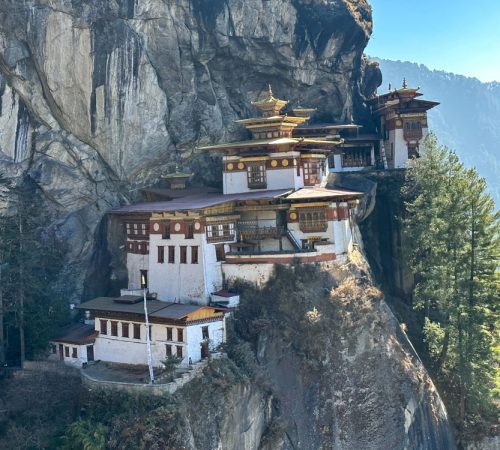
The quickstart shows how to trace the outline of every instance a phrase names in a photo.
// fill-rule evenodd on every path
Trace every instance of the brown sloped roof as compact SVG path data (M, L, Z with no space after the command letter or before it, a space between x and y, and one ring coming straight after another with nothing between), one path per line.
M96 337L98 333L94 328L94 326L80 323L71 326L62 331L59 335L51 340L54 342L69 343L69 344L82 345L94 343Z

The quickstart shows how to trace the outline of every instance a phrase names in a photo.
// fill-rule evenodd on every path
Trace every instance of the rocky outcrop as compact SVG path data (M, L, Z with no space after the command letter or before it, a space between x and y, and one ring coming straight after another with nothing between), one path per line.
M337 0L332 2L321 0L215 0L208 2L197 0L166 1L162 0L96 0L92 2L61 0L4 0L0 6L0 171L15 179L25 172L37 183L51 209L58 211L58 231L68 239L72 250L68 260L71 274L87 274L96 245L98 225L105 211L132 198L138 187L154 184L179 153L196 174L199 182L214 182L214 172L208 158L191 155L196 144L236 138L243 132L232 121L252 113L250 103L271 83L276 94L291 101L318 108L318 118L344 120L363 116L363 98L373 92L375 76L363 77L362 53L371 32L371 10L366 1ZM82 277L77 275L71 290L75 301L81 298Z
M377 450L388 449L451 450L456 447L445 408L433 383L407 337L377 289L370 282L367 268L361 255L353 253L352 263L328 273L319 273L316 269L300 266L290 269L278 268L277 275L262 292L243 291L241 308L235 314L237 336L251 343L256 355L256 371L269 385L275 404L274 413L283 423L283 441L281 449L317 449L321 448ZM240 353L234 351L237 360Z

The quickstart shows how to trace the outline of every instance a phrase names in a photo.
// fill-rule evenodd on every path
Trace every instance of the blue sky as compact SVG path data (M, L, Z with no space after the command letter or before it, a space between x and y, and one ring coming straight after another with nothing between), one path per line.
M500 0L369 0L373 8L374 31L366 52L370 56L421 63L432 69L437 69L478 78L482 81L500 81Z

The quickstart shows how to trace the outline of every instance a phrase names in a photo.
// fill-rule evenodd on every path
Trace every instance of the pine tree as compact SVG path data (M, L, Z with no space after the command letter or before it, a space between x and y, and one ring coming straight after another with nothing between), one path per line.
M493 386L492 371L494 367L493 346L493 334L496 318L495 304L498 300L498 277L496 273L499 263L499 237L500 233L499 214L494 212L493 200L486 192L486 185L474 169L466 169L455 154L438 145L436 138L432 136L427 143L427 152L408 172L403 193L406 199L407 215L404 221L410 268L415 275L414 303L416 308L422 309L424 317L424 334L430 356L434 362L434 370L447 384L453 393L454 408L461 423L477 414L489 403Z
M35 352L46 347L50 335L64 322L68 315L63 297L51 288L62 265L64 251L64 247L58 240L53 232L47 227L51 220L42 199L28 179L25 179L18 187L9 186L8 195L12 207L0 217L0 252L2 256L2 283L0 287L3 304L3 322L7 338L7 350L11 358L19 361L23 365L26 355L32 356Z

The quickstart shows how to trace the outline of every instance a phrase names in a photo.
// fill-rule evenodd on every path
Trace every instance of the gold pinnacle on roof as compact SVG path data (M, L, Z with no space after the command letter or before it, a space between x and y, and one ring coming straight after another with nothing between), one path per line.
M262 111L264 117L268 117L279 116L282 109L286 106L288 102L283 100L277 99L273 96L271 85L268 85L268 91L267 96L265 99L252 102L252 104L258 108Z
M408 87L407 83L406 78L403 78L403 86L402 84L403 89L406 89Z
M194 174L192 173L184 173L179 170L179 166L177 163L175 167L175 172L171 172L165 175L161 177L165 179L170 183L170 189L183 189L187 186L185 185Z

